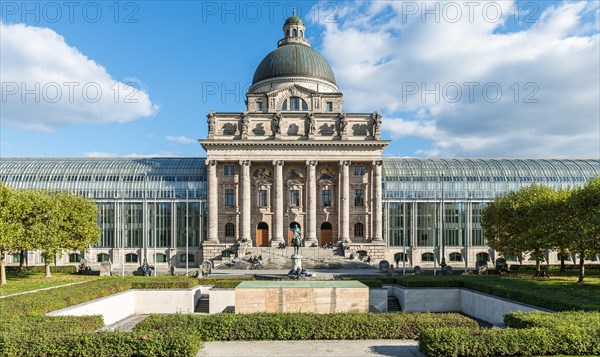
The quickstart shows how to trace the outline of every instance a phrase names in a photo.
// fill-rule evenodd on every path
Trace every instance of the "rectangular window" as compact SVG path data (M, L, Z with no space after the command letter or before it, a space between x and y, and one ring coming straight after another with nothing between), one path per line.
M300 205L300 191L298 190L290 190L290 207L299 207Z
M326 102L327 110L327 112L333 112L333 103L331 102Z
M330 207L331 205L331 190L327 189L323 189L325 190L322 190L322 205L326 207Z
M365 166L354 166L354 176L361 176L365 175Z
M225 165L224 168L224 175L228 176L237 174L236 173L236 166L234 165Z
M263 111L263 102L259 101L257 101L256 104L256 111Z
M225 206L230 206L228 207L235 206L235 189L225 189Z
M268 207L268 194L267 190L258 190L258 206L261 207Z
M301 110L300 109L300 98L296 97L291 97L290 100L290 110L295 111Z
M355 189L354 192L355 195L354 200L355 206L364 206L364 189Z

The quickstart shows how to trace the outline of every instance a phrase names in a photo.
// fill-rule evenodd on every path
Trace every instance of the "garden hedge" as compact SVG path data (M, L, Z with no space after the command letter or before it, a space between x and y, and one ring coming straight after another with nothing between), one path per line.
M19 272L20 266L6 266L5 268L7 273L41 273L45 273L45 266L41 265L42 266L23 266L21 271ZM54 266L50 264L50 269L51 273L76 273L78 268L74 265Z
M198 279L198 284L205 286L212 286L215 288L234 288L238 285L243 281L254 280L254 277L237 277L233 279L224 279L206 278L202 278Z
M506 326L516 328L544 327L549 328L553 328L557 326L569 326L585 328L600 328L600 312L567 311L565 312L557 312L553 313L545 312L512 312L504 315L504 322Z
M537 270L535 265L522 265L514 264L509 266L509 270L512 272L529 272L533 273ZM560 272L560 264L552 264L548 265L546 264L542 264L541 269L547 272L553 273ZM574 272L579 271L579 264L573 264L568 261L565 264L565 272ZM600 271L600 264L584 264L585 271Z
M422 352L429 356L443 357L472 356L539 356L558 355L562 354L583 356L584 355L600 355L600 329L585 328L570 326L560 326L552 329L540 327L521 329L488 329L472 330L461 328L439 328L426 330L420 336L419 347Z
M477 329L478 325L474 320L455 313L409 313L387 314L358 313L317 314L295 313L257 313L253 314L180 315L154 315L144 320L134 328L139 333L159 330L166 331L180 330L182 334L192 334L199 337L202 341L265 340L324 340L389 339L416 339L422 331L428 328L447 327L462 327L468 329Z
M9 357L16 356L131 356L196 356L203 343L197 336L168 331L155 331L148 333L125 332L115 331L111 332L89 333L48 334L41 331L37 334L16 334L0 333L0 355Z
M79 284L69 286L68 288L58 288L31 293L0 299L0 315L8 315L12 316L25 315L42 315L52 311L92 300L134 288L147 289L174 288L188 288L198 285L198 280L185 277L125 277L123 278L101 278Z

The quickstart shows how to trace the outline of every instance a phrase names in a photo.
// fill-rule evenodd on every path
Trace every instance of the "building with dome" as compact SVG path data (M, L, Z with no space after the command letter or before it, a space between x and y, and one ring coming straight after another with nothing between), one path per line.
M535 183L563 188L581 185L600 174L600 160L582 159L460 159L382 158L388 141L381 139L382 116L375 109L370 113L348 113L344 111L342 93L337 85L333 71L323 56L311 48L303 21L294 14L283 24L283 37L258 65L248 92L245 111L236 113L212 111L207 115L208 137L200 141L207 158L0 158L0 182L21 189L33 188L69 190L97 200L102 236L98 243L84 252L66 252L58 264L78 263L84 256L91 264L107 261L122 267L134 268L144 261L162 267L197 267L203 260L217 260L238 252L240 246L275 247L290 243L290 228L300 227L305 249L342 244L348 254L398 262L409 268L416 267L429 268L445 263L455 268L474 267L477 260L493 261L500 256L488 247L480 222L482 208L498 194ZM29 264L39 264L42 260L37 252L28 252ZM559 261L557 254L547 253L550 263ZM19 256L16 252L7 262L17 264Z

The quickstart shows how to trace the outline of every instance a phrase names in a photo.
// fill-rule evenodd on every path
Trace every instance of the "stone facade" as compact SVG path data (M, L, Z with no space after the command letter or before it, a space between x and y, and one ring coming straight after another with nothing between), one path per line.
M297 17L284 25L284 38L278 42L279 46L297 46L300 55L323 61L313 68L304 62L297 66L305 72L306 68L315 73L294 73L296 67L289 65L289 51L273 52L262 61L271 61L269 66L260 65L254 77L255 81L247 94L247 110L240 113L224 113L213 111L207 115L208 138L200 141L207 154L208 198L208 224L207 239L204 243L205 259L214 257L219 248L251 242L253 246L277 246L281 243L289 244L289 229L296 225L300 227L305 246L346 245L360 245L374 254L373 258L383 258L385 252L365 246L372 244L378 247L382 245L382 153L388 142L380 139L381 116L377 113L343 113L343 97L334 82L333 73L322 57L309 47L310 42L302 37L306 28ZM272 74L268 71L277 66Z

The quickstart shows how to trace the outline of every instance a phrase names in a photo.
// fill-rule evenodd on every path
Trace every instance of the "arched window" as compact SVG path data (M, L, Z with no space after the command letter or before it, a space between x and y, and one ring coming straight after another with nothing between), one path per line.
M109 262L109 254L105 253L101 253L97 254L97 262Z
M363 237L364 235L364 225L361 223L356 223L354 227L354 236L357 237Z
M81 255L77 253L73 253L69 254L69 262L72 263L77 263L81 261Z
M225 236L228 237L233 237L235 234L235 225L232 223L227 223L225 226Z
M303 36L303 32L301 29L299 32L300 37L302 38Z
M138 255L133 253L129 253L125 255L125 262L128 263L137 263L138 261Z
M297 37L297 29L293 29L293 33L292 31L293 37Z
M195 260L195 258L193 254L187 254L187 260L186 259L186 254L181 254L180 256L180 260L182 263L186 262L194 262Z
M165 263L167 260L166 255L162 253L157 253L155 257L155 262L158 263Z
M454 252L456 253L450 253L449 258L450 261L453 262L461 262L462 260L462 254L460 253Z
M290 37L290 32L289 28L286 32L286 36L289 37Z
M402 262L407 262L408 260L407 254L403 253L397 253L395 254L394 255L394 260L395 262L399 262L404 261Z
M490 260L489 255L488 253L481 252L476 254L476 259L477 261L481 260L488 261Z
M434 260L434 254L430 252L427 252L422 254L421 259L424 262L433 262Z
M303 110L301 111L306 111L308 110L308 106L306 102L302 98L296 97L290 97L289 100L285 100L282 105L282 111L298 111ZM289 101L289 105L288 107L288 103Z

